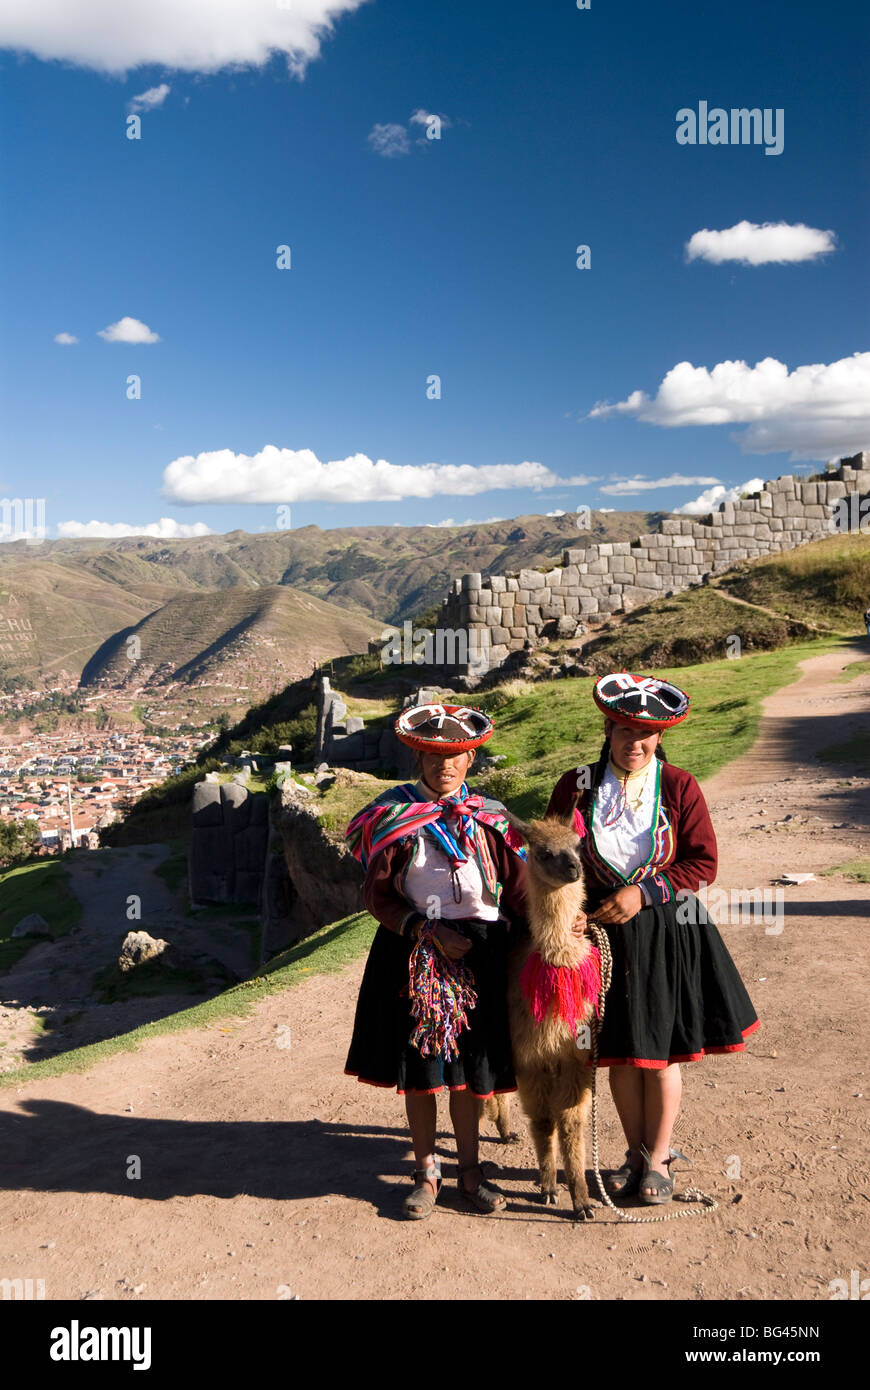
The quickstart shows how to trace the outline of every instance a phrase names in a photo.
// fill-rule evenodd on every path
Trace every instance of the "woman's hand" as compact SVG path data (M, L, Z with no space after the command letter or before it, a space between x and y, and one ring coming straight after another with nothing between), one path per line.
M584 912L578 912L575 917L571 930L574 935L582 936L586 933L587 917Z
M440 920L435 929L433 935L435 940L449 959L454 961L461 960L471 948L472 943L469 939L447 926L444 922Z
M604 924L624 923L634 916L643 907L643 895L638 885L626 885L604 899L594 914L596 920Z

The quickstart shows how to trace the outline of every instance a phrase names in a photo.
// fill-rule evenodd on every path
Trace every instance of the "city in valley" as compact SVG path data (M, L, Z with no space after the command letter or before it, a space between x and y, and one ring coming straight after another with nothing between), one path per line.
M21 833L34 821L39 834L32 840L35 853L59 853L71 847L99 848L99 831L120 818L124 810L147 790L176 773L214 737L185 725L183 732L164 727L161 733L148 732L139 724L114 719L111 710L102 705L103 727L94 727L94 718L83 718L78 728L73 718L59 719L55 728L43 732L30 726L38 721L21 719L21 710L38 701L43 707L53 694L59 701L67 691L43 689L0 695L0 827L11 824Z

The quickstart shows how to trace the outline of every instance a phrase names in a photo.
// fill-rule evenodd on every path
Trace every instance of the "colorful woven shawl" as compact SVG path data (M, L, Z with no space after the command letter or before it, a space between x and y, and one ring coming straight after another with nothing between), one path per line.
M484 798L469 791L464 781L457 791L434 802L421 800L414 783L401 784L362 810L351 820L346 833L347 842L353 854L365 869L374 856L399 839L422 830L443 849L454 867L474 855L487 887L498 903L501 889L487 839L480 827L487 825L499 833L512 851L522 858L526 857L525 847L503 813L484 810Z

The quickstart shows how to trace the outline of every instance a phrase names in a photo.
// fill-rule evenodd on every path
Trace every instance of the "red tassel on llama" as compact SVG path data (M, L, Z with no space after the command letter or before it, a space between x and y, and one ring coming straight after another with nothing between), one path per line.
M555 1017L571 1027L584 1016L590 1002L594 1004L597 1018L599 1017L600 969L600 953L594 945L579 967L553 966L542 961L538 952L531 952L520 976L522 993L528 1002L536 1023L541 1025L553 1009Z

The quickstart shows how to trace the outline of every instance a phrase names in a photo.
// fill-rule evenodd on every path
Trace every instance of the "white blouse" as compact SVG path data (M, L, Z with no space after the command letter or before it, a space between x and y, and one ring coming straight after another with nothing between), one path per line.
M597 792L592 825L596 845L602 857L624 876L628 876L648 859L652 848L651 833L655 811L656 761L654 756L645 767L627 775L625 786L626 800L621 813L616 815L623 793L625 773L620 770L618 777L610 761ZM639 883L645 902L649 899L643 887ZM613 824L605 824L614 817Z
M487 887L475 858L470 857L456 867L455 878L460 899L458 903L454 899L454 880L450 870L450 862L444 850L427 834L419 831L414 854L405 874L404 885L406 892L419 912L427 916L431 905L431 916L445 920L471 917L494 922L500 915L498 905Z

